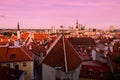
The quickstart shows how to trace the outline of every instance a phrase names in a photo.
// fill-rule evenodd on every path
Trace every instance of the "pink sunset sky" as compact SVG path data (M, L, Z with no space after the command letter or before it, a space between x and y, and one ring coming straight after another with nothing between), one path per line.
M71 26L75 26L76 20L77 19L78 19L80 24L85 24L87 28L100 28L105 29L109 27L110 25L114 25L116 29L120 27L120 0L0 0L0 28L16 28L17 22L19 21L21 28L33 28L38 29L47 28L51 28L51 26L56 26L57 29L58 27L59 29L60 25L64 25L66 27Z

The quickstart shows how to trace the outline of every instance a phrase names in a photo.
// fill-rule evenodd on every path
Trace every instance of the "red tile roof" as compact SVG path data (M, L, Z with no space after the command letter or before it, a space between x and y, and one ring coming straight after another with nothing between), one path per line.
M33 59L33 57L29 55L31 54L29 53L22 47L0 47L0 62L4 63L5 61L5 63L8 62L13 62L26 61L32 61Z
M91 46L95 46L96 45L94 39L93 39L89 37L82 37L78 38L68 38L68 39L71 43L73 45L80 45L83 46L81 45Z
M2 62L6 60L6 55L8 48L9 47L0 47L0 62Z
M47 35L45 34L39 34L35 33L34 35L34 39L37 40L42 40L47 38Z
M105 75L101 76L100 73L101 71L105 73L110 71L110 70L107 64L103 64L96 61L84 61L82 64L81 68L82 68L80 72L80 77L83 78L95 79L99 80L104 78ZM88 71L92 71L93 74L91 75L88 74Z
M31 51L35 53L36 55L40 56L40 52L41 54L42 52L44 57L46 55L46 51L45 47L41 45L37 45L37 44L31 42L27 47L27 49L31 48Z
M28 32L25 32L21 34L21 38L25 40L28 38L29 34Z
M53 46L51 46L50 50L45 58L42 63L46 64L55 68L56 67L61 67L61 70L66 72L65 57L66 54L67 69L67 71L70 71L75 69L81 64L81 60L79 56L72 46L67 39L63 36L59 36L53 44ZM65 48L64 50L64 46L65 44ZM64 38L64 42L63 40ZM64 51L65 49L65 53Z
M8 42L8 38L6 36L2 35L0 35L0 45L3 45L7 43Z
M11 38L13 40L17 40L17 36L16 35L12 35Z
M80 59L83 61L89 61L93 59L89 56L91 55L86 54L88 53L82 52L80 54L79 52Z
M99 39L99 43L102 44L106 45L104 44L107 43L109 44L111 41L108 39Z

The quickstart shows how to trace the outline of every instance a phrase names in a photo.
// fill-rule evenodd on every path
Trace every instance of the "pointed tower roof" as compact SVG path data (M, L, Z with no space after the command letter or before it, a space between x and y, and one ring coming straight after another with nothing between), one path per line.
M20 30L20 26L18 21L17 25L17 29Z
M76 27L77 29L79 25L78 22L78 18L76 21Z
M79 56L75 50L66 38L62 35L60 35L56 40L48 51L48 53L44 60L41 62L43 63L50 66L55 68L56 67L61 67L61 70L65 72L67 72L71 71L75 69L80 65L81 61L80 57Z

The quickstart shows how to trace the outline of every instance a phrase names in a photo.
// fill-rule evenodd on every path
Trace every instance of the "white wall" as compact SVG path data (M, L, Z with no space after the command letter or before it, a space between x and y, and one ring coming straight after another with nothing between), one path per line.
M79 80L80 70L80 65L73 73L73 80Z
M42 64L42 80L55 80L55 69L45 64Z
M94 50L93 49L91 53L92 55L91 56L94 62L96 59L96 51Z
M42 80L55 80L56 76L56 72L55 69L45 64L42 64ZM69 72L66 74L65 72L61 71L60 72L61 80L66 79L64 78L69 77L70 80L79 80L80 69L80 65L78 68L74 70Z
M31 79L33 80L34 78L34 64L35 63L31 62Z

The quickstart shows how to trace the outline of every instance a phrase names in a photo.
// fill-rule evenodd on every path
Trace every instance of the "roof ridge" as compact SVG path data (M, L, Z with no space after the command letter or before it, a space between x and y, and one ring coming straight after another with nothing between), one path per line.
M20 48L32 61L32 57L21 47Z
M73 45L70 45L69 41L64 37L66 36L60 35L57 39L52 46L52 49L50 49L48 54L46 55L42 61L42 63L46 64L53 67L53 68L56 67L61 67L61 70L65 72L66 73L77 68L81 62L81 60L79 56L75 51L73 47L70 47Z
M63 45L64 57L65 64L65 68L66 74L68 71L68 67L67 63L66 50L66 46L65 48L66 44L65 46L64 36L62 36L62 39L63 43L62 41Z
M48 54L56 44L58 41L62 36L61 34L53 43L49 49L48 49L46 53Z
M66 40L76 53L79 57L79 55L78 53L73 46L67 38L66 39Z

